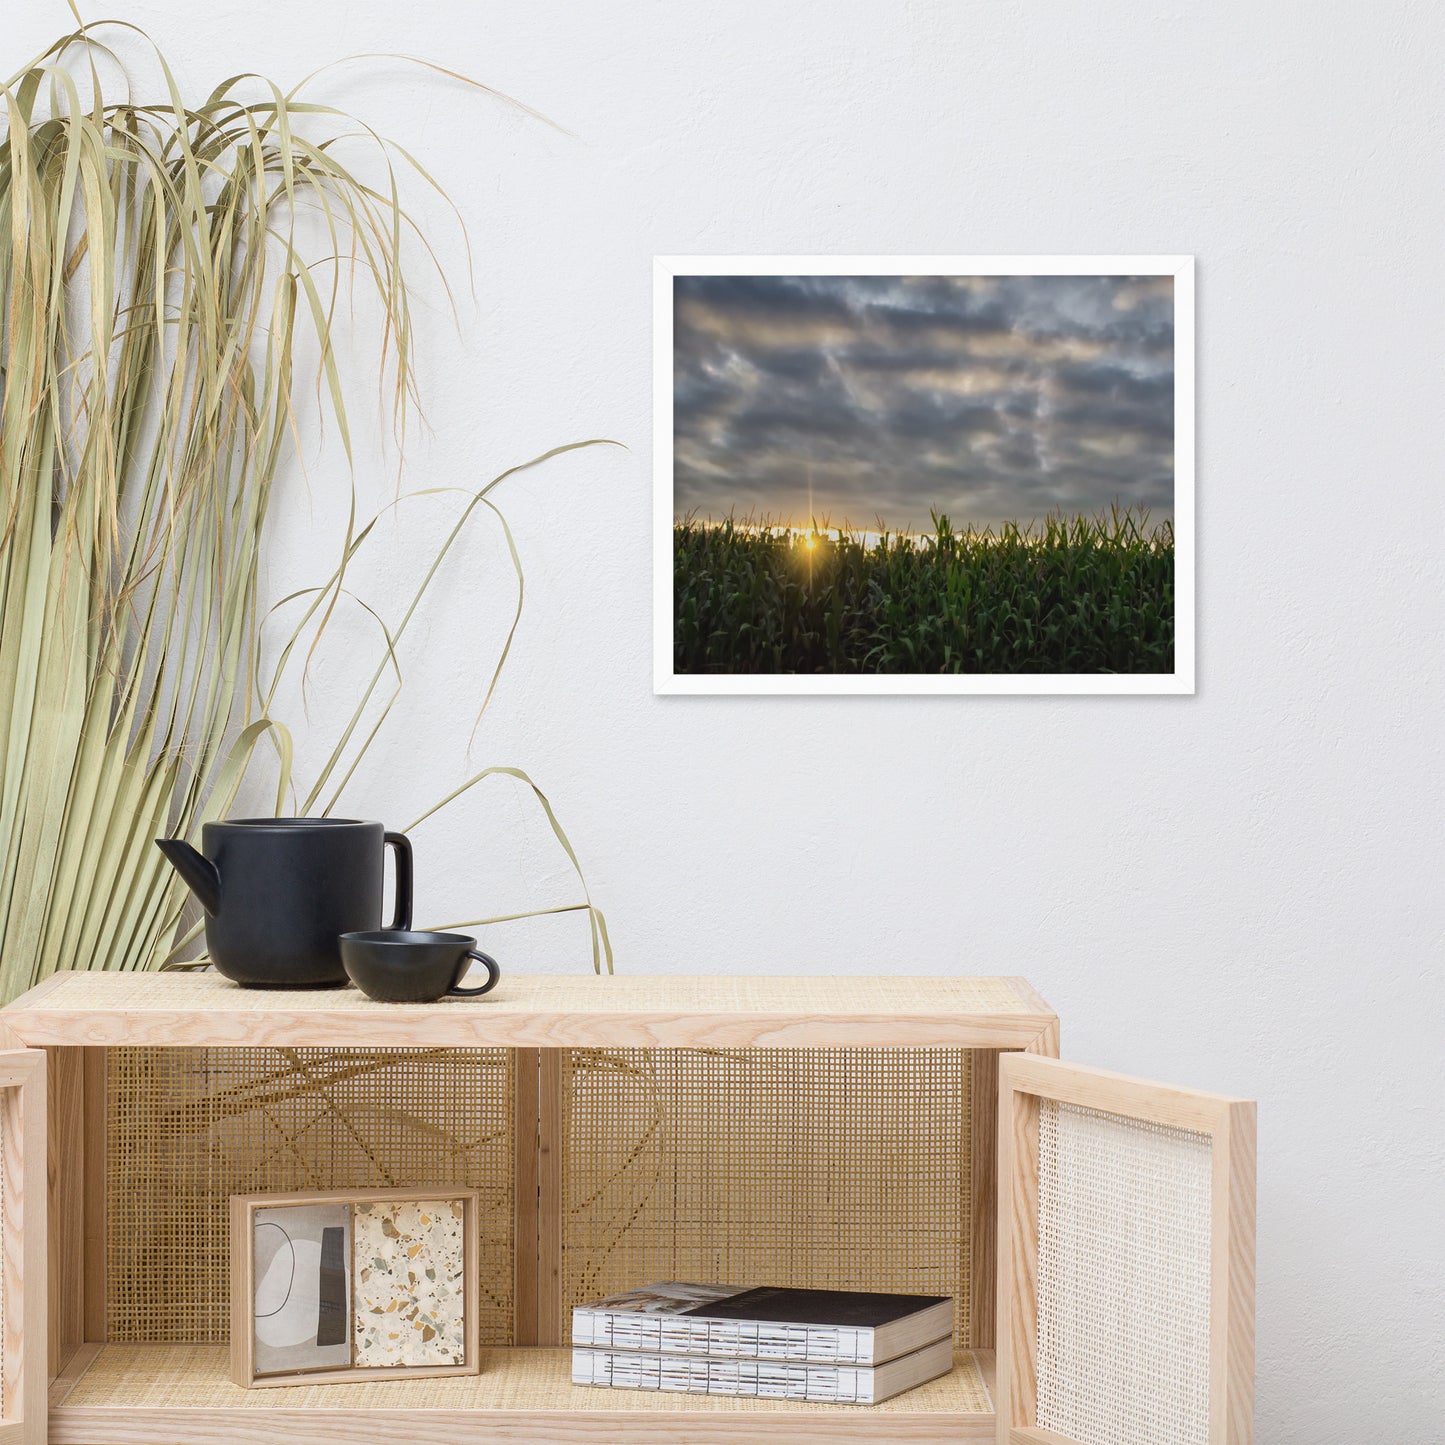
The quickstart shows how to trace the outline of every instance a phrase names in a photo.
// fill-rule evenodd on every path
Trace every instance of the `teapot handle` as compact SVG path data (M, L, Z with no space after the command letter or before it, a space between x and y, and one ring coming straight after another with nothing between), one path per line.
M409 931L412 926L413 900L413 871L411 846L405 833L387 831L384 835L385 846L395 850L396 883L394 901L394 918L388 927L392 930Z

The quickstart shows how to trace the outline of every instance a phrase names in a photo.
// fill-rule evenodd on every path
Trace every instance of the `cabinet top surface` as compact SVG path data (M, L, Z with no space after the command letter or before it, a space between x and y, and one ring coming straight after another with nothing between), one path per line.
M500 984L482 1000L449 999L430 1005L375 1004L352 989L281 991L243 989L214 973L116 973L96 971L57 974L0 1011L0 1025L26 1045L547 1047L944 1046L1023 1048L1054 1022L1052 1011L1021 978L867 977L504 975Z

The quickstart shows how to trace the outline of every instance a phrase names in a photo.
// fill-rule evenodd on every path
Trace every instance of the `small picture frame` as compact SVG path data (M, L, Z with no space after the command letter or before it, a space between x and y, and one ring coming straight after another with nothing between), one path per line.
M231 1196L231 1377L236 1384L251 1387L476 1374L479 1370L478 1192L449 1185L423 1188L254 1194Z

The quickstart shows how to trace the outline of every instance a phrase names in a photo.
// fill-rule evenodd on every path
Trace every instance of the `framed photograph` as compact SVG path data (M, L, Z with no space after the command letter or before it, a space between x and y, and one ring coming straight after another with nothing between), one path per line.
M231 1369L236 1384L256 1386L478 1373L479 1365L477 1191L445 1186L437 1188L231 1196Z
M1129 256L657 257L655 264L654 680L656 693L1192 693L1194 689L1193 257Z

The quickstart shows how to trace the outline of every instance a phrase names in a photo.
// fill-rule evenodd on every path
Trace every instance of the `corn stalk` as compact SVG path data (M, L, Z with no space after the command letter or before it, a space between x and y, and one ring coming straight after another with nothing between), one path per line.
M370 290L380 304L382 405L400 439L416 401L404 250L424 245L401 205L398 171L431 180L407 155L337 111L249 75L225 81L201 105L188 105L158 50L161 97L145 101L108 95L101 78L120 66L91 23L62 38L4 84L0 171L0 903L0 1002L59 968L156 968L184 942L185 891L151 841L226 815L261 743L275 743L278 813L293 799L290 732L269 710L277 685L260 686L258 564L276 475L296 441L297 358L308 345L317 351L316 392L349 461L352 443L332 325L350 287ZM369 529L349 527L334 575L313 593L304 622L316 636L346 594L345 569ZM375 185L340 162L337 142L349 133L374 142L386 181ZM380 723L356 741L350 728L321 774L351 780ZM587 899L595 966L611 961L604 924ZM396 657L388 632L381 669Z

